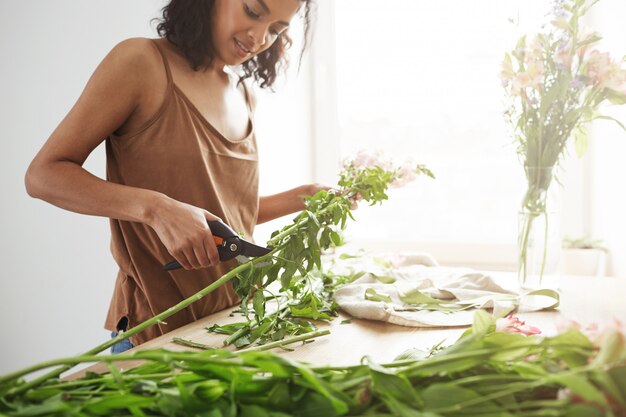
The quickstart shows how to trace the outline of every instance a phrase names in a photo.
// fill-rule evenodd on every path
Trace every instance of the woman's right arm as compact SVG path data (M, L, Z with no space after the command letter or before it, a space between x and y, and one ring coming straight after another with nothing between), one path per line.
M98 66L75 105L51 135L29 166L25 180L28 194L70 211L86 214L144 223L152 227L173 257L187 269L204 267L220 262L207 221L218 219L208 211L172 199L159 192L112 183L99 178L85 170L82 166L89 154L109 135L138 117L147 98L154 89L153 78L158 76L157 68L163 72L162 62L145 39L131 39L118 44Z

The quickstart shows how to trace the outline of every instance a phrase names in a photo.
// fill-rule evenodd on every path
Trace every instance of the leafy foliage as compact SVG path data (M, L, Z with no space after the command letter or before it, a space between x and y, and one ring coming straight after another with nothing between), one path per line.
M275 248L271 253L263 257L262 261L239 274L233 282L233 287L242 300L239 310L246 318L245 322L224 326L214 325L208 331L231 335L225 342L239 348L255 343L259 344L279 340L288 335L296 335L317 330L311 320L327 320L336 316L337 306L331 298L336 286L346 282L347 277L339 277L322 270L322 253L328 249L343 244L341 233L346 226L348 219L353 219L351 208L355 200L362 200L372 205L381 203L388 198L387 192L390 185L401 185L421 174L434 178L432 172L422 165L396 167L389 161L385 161L368 156L366 163L357 159L346 161L338 182L339 190L323 190L306 198L306 209L293 218L293 223L272 234L268 246ZM266 302L274 301L276 312L266 315ZM272 283L280 283L280 294L273 295L269 289ZM360 157L364 158L365 154L361 152ZM250 301L253 309L249 309Z
M0 380L0 416L168 416L254 417L363 416L451 417L457 416L623 416L626 412L626 340L622 332L607 332L595 344L577 329L548 338L495 332L495 319L482 311L477 311L473 328L465 332L457 342L447 347L435 346L428 352L409 351L390 364L379 364L367 358L358 365L342 367L313 367L272 353L260 352L232 352L221 350L198 352L139 351L135 353L98 357L105 362L145 359L145 364L123 372L111 365L112 372L100 375L92 373L77 381L51 380L18 396L9 395L10 390L24 383L21 379Z

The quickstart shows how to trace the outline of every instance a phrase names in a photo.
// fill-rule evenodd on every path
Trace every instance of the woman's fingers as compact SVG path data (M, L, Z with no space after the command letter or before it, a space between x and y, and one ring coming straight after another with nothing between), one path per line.
M204 238L203 243L203 249L209 261L210 265L215 265L220 262L219 258L219 254L217 249L217 245L212 235L210 234Z
M219 258L219 254L217 249L217 245L209 228L209 233L202 242L206 253L212 265L216 265L220 262ZM218 221L223 222L220 218L205 210L205 217L207 222L214 221Z
M210 267L212 263L208 256L207 251L204 244L194 246L193 250L197 264L195 264L195 268L205 268Z
M170 252L171 254L176 260L185 270L189 270L194 269L189 261L187 256L183 250L178 250L180 251L176 251Z

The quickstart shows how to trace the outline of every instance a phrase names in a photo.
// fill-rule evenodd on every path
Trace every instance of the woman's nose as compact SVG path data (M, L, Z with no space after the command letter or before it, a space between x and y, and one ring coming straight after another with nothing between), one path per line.
M265 44L267 36L267 29L260 25L256 27L250 28L248 32L248 36L257 48L261 47Z

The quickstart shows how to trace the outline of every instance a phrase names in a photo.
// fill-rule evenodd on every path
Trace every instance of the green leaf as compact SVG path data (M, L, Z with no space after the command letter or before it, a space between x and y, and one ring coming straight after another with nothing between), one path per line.
M519 375L526 378L532 378L532 379L544 377L549 374L542 366L525 361L519 361L511 364L511 369Z
M592 363L597 365L606 366L614 364L620 361L626 360L626 340L624 335L617 330L607 330L602 336L602 341L599 352L597 354Z
M428 295L423 293L416 288L412 288L407 291L399 293L399 296L402 301L407 304L420 305L424 304L427 305L438 305L450 303L447 301L436 299Z
M620 386L619 373L622 372L626 378L626 367L622 366L621 368L611 368L606 372L600 369L592 371L591 378L607 396L618 403L626 409L626 388L623 392Z
M339 255L339 259L341 260L352 259L359 258L362 256L360 255L351 255L346 253L342 253L344 254Z
M262 288L256 290L253 297L253 308L258 318L261 319L265 316L265 299Z
M39 405L28 405L18 411L11 413L11 416L20 417L43 416L48 416L62 413L71 409L70 405L64 402L59 398L58 398Z
M372 288L368 288L365 292L364 296L366 300L375 301L380 301L389 303L393 302L390 296L385 294L378 293Z
M225 393L226 389L225 385L221 381L217 380L213 380L209 379L201 382L192 387L193 394L202 400L206 402L215 402Z
M110 415L116 410L122 410L127 409L130 407L148 407L154 404L154 398L135 395L126 393L124 393L117 395L112 395L87 403L84 407L86 411L98 415Z
M617 367L612 368L607 371L608 377L610 377L613 383L619 391L622 404L626 403L626 365L622 365Z
M387 259L375 256L371 258L373 259L371 260L375 263L374 264L381 266L388 269L392 267L391 261L390 261Z
M496 319L490 314L484 310L480 309L474 313L472 331L475 334L486 334L491 333L495 331Z
M335 231L331 231L330 236L332 243L336 246L342 246L344 243L340 234Z
M295 317L308 318L316 320L318 319L325 320L329 320L331 317L326 313L320 312L316 309L314 309L310 306L302 307L293 306L289 306L291 314Z
M536 347L541 342L541 338L512 333L495 332L487 335L484 339L484 343L486 347L491 347L499 349L498 351L491 356L490 360L505 362L511 362L524 359L524 358L532 353L532 349Z
M574 374L565 374L563 375L551 375L550 380L560 384L568 388L580 396L587 401L603 405L607 405L605 396L591 383L583 376Z
M369 366L371 370L372 384L374 391L384 396L390 396L400 401L405 404L415 408L421 408L423 402L409 381L405 376L397 374L382 367L370 362Z
M282 274L281 275L281 285L283 289L289 288L290 283L292 278L296 271L298 266L295 262L289 262L286 266Z
M289 386L286 382L278 381L271 389L268 394L268 404L274 409L279 409L284 410L293 407L293 402L290 393Z
M607 415L602 411L595 407L587 405L579 404L573 404L567 408L566 412L565 417L606 417Z
M372 276L378 281L384 284L391 284L395 282L396 282L396 278L389 276L382 275L378 275L371 273Z
M587 365L593 348L591 341L583 334L578 330L574 329L570 329L556 336L545 340L544 343L552 349L555 356L566 363L569 367L574 368Z
M607 98L611 104L620 105L626 104L626 94L620 93L613 90L607 90Z
M626 131L626 126L618 120L613 117L604 115L598 115L593 118L594 120L597 119L607 120L615 122L620 127L624 130ZM625 103L618 103L621 104L626 104L626 101L623 102Z
M337 417L340 415L338 411L328 399L328 398L317 392L309 391L296 405L297 413L298 417L322 417L320 416Z
M439 383L434 383L421 392L424 400L424 410L436 412L440 409L452 409L456 408L462 410L467 415L485 415L506 411L502 408L491 401L483 401L478 404L468 405L463 404L479 399L483 396L472 390L449 384Z
M242 404L240 407L240 412L238 415L242 417L271 417L270 411L258 405L248 405Z

